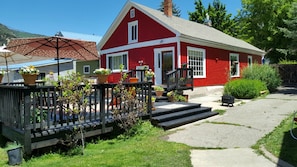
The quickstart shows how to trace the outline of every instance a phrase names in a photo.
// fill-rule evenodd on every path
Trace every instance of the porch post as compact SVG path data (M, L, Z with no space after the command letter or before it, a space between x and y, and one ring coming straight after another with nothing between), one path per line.
M24 92L24 136L23 140L24 139L23 143L24 147L24 153L28 155L30 155L32 151L31 144L31 136L30 121L30 117L31 99L30 95L31 93L31 89L25 89Z

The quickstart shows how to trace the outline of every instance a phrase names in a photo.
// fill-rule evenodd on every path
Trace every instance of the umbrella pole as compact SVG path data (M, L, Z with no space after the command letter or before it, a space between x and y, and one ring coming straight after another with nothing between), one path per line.
M6 69L7 77L8 83L8 85L10 81L9 80L8 67L7 57L6 59L5 57Z

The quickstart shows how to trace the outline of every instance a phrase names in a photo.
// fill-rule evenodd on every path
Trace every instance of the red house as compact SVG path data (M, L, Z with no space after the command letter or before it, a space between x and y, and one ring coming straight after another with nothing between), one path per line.
M141 64L148 65L155 73L155 78L154 83L157 85L164 84L166 72L179 68L186 63L188 68L194 68L194 86L222 85L227 81L229 74L233 77L240 77L240 71L255 62L261 63L261 59L264 52L258 48L248 43L230 36L210 26L183 19L172 15L172 4L171 0L165 0L164 13L130 1L127 2L98 45L101 57L101 67L112 69L115 77L119 71L119 65L124 64L126 70L137 69Z

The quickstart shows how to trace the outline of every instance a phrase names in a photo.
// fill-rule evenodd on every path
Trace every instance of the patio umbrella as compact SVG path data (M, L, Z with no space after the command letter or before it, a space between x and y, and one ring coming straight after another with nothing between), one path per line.
M25 56L18 54L15 53L9 50L5 49L6 46L4 45L2 46L0 46L0 62L5 62L7 76L8 84L10 81L9 82L8 66L8 62L11 62L16 63L21 61L25 61L30 59L33 57L29 56Z
M66 38L58 36L52 36L50 37L46 37L24 38L19 38L11 39L6 48L16 53L24 55L39 56L55 58L57 59L58 69L58 76L60 71L59 62L59 58L70 58L80 60L94 60L99 59L98 51L97 51L95 42L86 41L74 39Z

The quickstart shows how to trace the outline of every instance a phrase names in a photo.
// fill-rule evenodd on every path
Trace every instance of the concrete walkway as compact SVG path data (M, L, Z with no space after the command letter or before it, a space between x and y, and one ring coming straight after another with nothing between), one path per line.
M253 145L260 139L279 125L282 120L286 118L296 110L297 94L297 88L287 87L280 87L278 92L267 96L266 98L246 101L237 101L233 107L221 106L220 100L222 93L222 87L206 87L193 91L197 93L190 96L190 102L200 103L204 106L211 107L215 110L218 109L222 109L226 110L226 114L217 116L173 129L174 133L168 136L168 140L171 141L186 144L195 148L208 148L206 149L195 149L191 150L191 156L193 167L230 167L234 166L249 167L264 167L285 166L289 166L289 165L273 157L268 158L258 154L250 147Z

